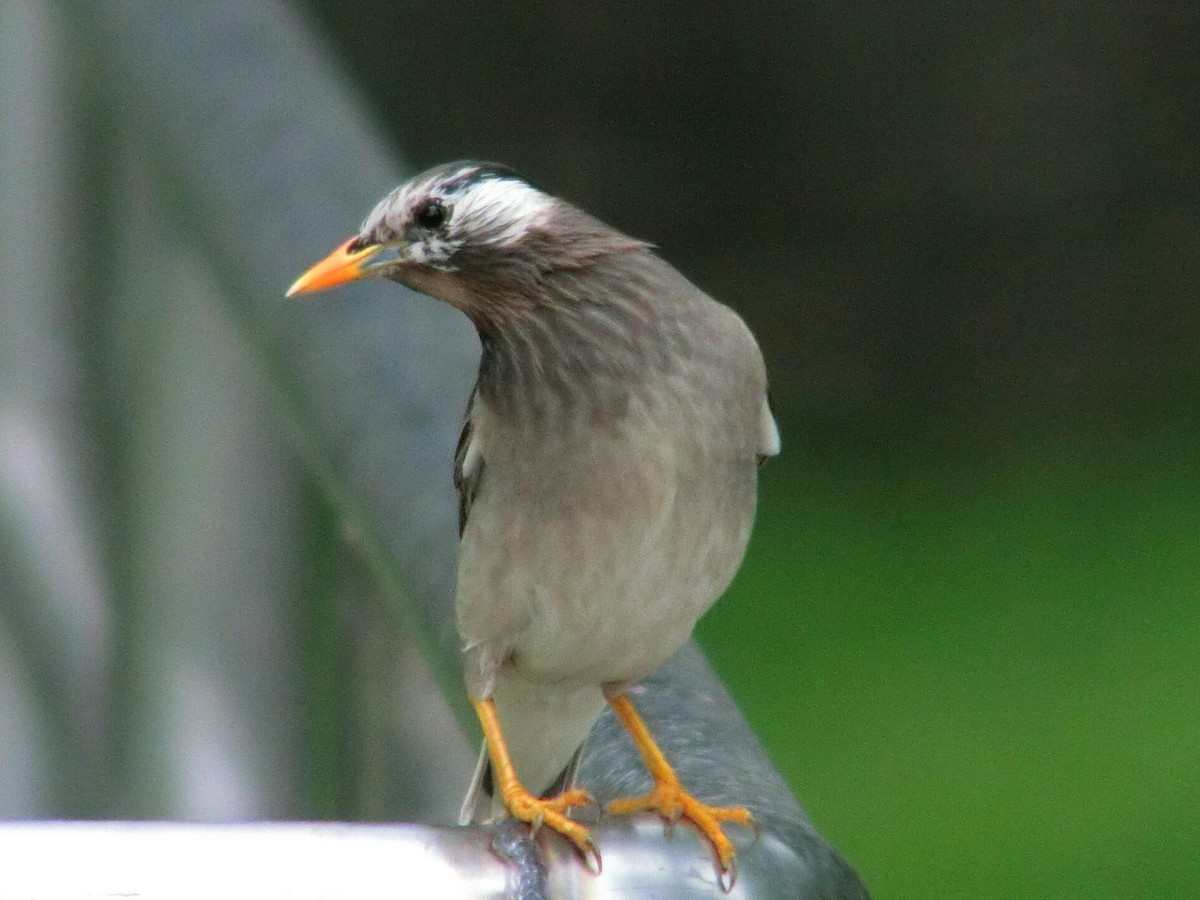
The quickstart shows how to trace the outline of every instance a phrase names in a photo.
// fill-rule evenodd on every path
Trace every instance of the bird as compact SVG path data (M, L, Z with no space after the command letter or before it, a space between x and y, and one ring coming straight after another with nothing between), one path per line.
M593 871L600 872L601 856L588 828L570 813L594 801L574 778L587 735L607 705L628 732L654 782L647 795L611 801L609 814L653 812L672 822L685 818L706 838L728 887L736 876L736 849L723 825L756 826L748 808L708 806L686 789L634 705L629 690L686 644L698 619L722 595L743 560L755 515L759 465L780 452L780 434L769 403L766 367L758 344L742 317L695 286L645 241L627 235L500 164L467 160L441 165L415 176L383 197L354 234L297 279L286 296L319 291L368 277L384 277L463 311L478 332L481 360L454 459L453 481L459 504L459 550L455 602L466 689L483 731L482 751L463 806L462 824L507 814L536 828L546 827L570 841Z

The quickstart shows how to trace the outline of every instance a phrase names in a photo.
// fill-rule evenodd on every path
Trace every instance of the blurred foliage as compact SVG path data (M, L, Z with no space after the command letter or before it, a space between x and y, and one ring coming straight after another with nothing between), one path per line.
M700 626L703 643L816 822L855 863L877 896L1064 897L1184 897L1200 877L1194 797L1200 785L1200 732L1195 725L1200 683L1200 474L1195 465L1197 447L1139 443L1096 449L1035 448L990 467L956 464L870 471L809 463L767 472L759 524L749 557L734 587Z
M406 153L419 164L469 156L500 159L626 230L652 240L701 286L742 310L765 344L786 451L765 470L761 518L743 574L701 627L702 640L816 823L859 868L876 897L1187 896L1200 878L1196 698L1200 693L1200 548L1197 164L1200 7L1177 0L1009 5L667 4L310 2L304 7ZM7 723L0 772L2 814L389 816L400 808L445 821L459 784L437 784L418 763L468 765L446 710L403 701L436 693L393 622L379 609L326 495L286 452L280 407L214 300L223 288L184 229L197 195L163 189L144 146L111 129L111 111L137 102L97 78L97 49L28 0L0 9L1 111L0 164L24 174L0 200L0 717ZM328 221L330 246L356 222Z

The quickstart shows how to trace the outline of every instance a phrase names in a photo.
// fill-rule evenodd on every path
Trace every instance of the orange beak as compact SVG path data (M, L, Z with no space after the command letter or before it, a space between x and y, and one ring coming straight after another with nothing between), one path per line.
M285 296L289 298L298 294L319 291L375 274L374 267L365 266L366 262L380 251L384 245L374 244L358 247L353 247L358 238L349 238L324 259L314 265L296 280L288 290Z

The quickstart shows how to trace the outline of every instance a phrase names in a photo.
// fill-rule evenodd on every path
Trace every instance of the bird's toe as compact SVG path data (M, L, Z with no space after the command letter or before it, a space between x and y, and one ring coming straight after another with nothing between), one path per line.
M566 814L570 809L595 804L589 793L579 788L574 788L549 798L539 798L523 790L513 791L504 797L506 807L511 815L518 820L529 824L534 832L544 827L556 832L570 841L593 872L599 872L601 864L600 856L587 827L570 819Z
M727 891L731 889L736 876L736 848L723 829L721 823L727 822L753 828L758 834L758 827L748 809L741 807L717 807L702 803L676 782L658 782L651 791L643 796L611 801L605 809L611 814L622 815L647 811L656 813L672 825L680 819L688 820L707 840L715 855L722 887Z

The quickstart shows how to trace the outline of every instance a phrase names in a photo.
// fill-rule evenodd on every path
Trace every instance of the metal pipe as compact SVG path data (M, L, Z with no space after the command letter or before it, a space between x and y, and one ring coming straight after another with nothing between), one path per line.
M0 841L6 860L0 882L0 899L137 897L146 900L205 897L305 900L337 896L364 899L373 897L504 898L514 896L515 874L490 847L492 834L480 828L324 823L263 823L208 825L155 822L59 822L0 823ZM696 859L694 836L683 827L668 835L656 820L606 822L597 832L606 849L602 876L596 876L568 857L572 851L557 839L547 853L553 861L549 886L552 897L598 900L668 895L675 898L743 898L787 895L774 890L763 892L765 878L776 879L789 865L799 877L789 850L770 835L761 839L765 851L743 865L742 877L729 895L722 893L711 867Z

